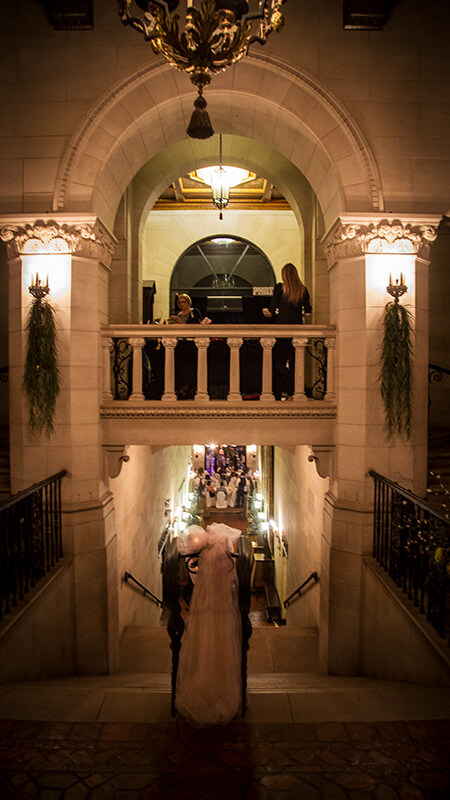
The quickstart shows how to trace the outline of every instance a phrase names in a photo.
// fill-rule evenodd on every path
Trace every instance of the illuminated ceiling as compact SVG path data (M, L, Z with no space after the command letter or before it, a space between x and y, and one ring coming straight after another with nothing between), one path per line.
M214 210L211 187L202 180L195 171L176 180L163 192L154 206L154 210ZM290 210L290 206L279 190L272 183L261 177L250 171L248 178L242 183L230 189L228 210Z

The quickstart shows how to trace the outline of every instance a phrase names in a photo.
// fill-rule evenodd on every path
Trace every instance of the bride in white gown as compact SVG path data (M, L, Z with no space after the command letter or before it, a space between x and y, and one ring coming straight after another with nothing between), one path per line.
M192 526L177 539L178 552L184 556L198 554L198 571L195 580L185 630L182 638L176 686L176 707L179 714L192 724L202 726L228 723L240 712L242 700L242 681L241 672L242 636L238 594L238 580L233 556L234 546L242 532L223 524L211 524L205 531L197 526Z

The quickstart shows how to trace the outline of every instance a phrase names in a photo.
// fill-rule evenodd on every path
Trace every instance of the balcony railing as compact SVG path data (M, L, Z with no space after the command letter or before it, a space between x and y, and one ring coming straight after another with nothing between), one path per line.
M189 399L196 404L216 402L239 403L243 401L270 403L290 398L297 404L307 404L313 401L335 403L335 355L336 333L334 326L240 325L113 325L103 327L101 332L104 357L103 374L103 406L125 401L129 403L173 404ZM286 347L280 343L286 339L291 341ZM279 353L287 354L285 364ZM292 366L286 370L286 362Z

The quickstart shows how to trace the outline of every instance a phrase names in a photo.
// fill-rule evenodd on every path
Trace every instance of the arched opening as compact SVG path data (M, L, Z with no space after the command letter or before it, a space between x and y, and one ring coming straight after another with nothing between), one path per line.
M185 250L177 261L173 270L170 283L170 304L173 311L176 306L176 294L182 292L187 292L203 317L208 316L213 322L224 323L251 323L260 321L260 314L263 290L268 293L275 283L275 273L268 257L258 246L241 237L219 234L198 240Z

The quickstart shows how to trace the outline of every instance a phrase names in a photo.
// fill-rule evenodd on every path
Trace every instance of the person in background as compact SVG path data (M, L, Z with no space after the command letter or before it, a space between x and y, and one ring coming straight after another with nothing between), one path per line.
M312 310L308 290L299 277L296 267L292 263L288 263L283 266L281 273L282 281L276 285L274 292L268 307L262 310L265 317L270 318L277 324L303 324L303 315L310 315ZM273 349L273 390L276 400L281 400L283 396L292 401L294 391L294 367L295 353L291 338L278 338Z
M190 296L184 293L177 295L177 306L179 311L169 317L168 322L171 324L209 324L211 321L208 317L202 318L200 311L197 309L192 307L192 302Z

